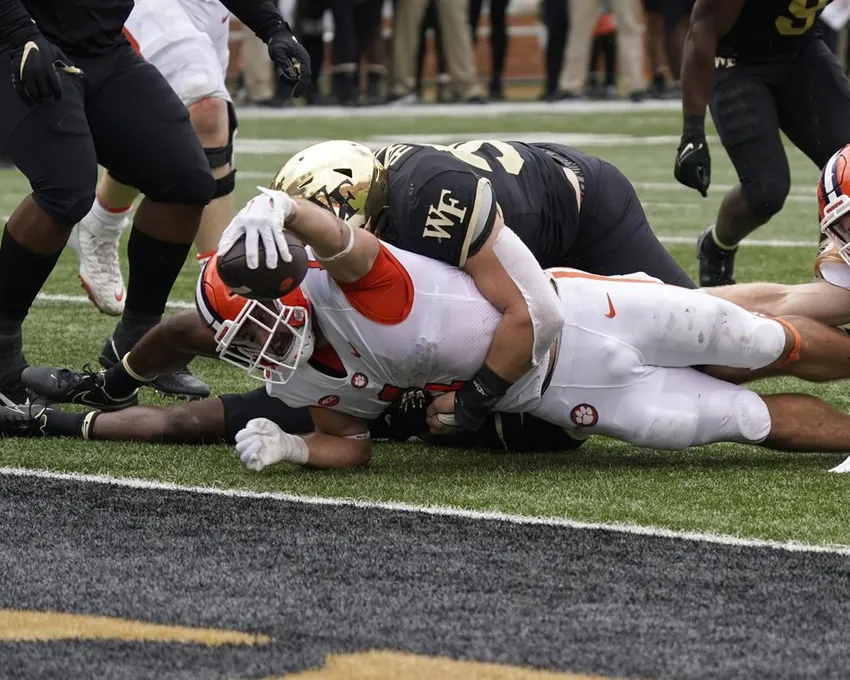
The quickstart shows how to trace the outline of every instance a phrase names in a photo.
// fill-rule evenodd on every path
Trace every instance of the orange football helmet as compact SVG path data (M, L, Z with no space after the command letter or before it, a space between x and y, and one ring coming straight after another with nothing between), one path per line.
M850 220L843 219L850 211L850 145L846 145L832 156L823 168L818 185L819 220L822 233L836 246L837 252L846 263L850 266Z
M219 358L245 370L251 378L285 385L301 364L309 360L315 348L315 337L312 329L310 304L300 287L274 301L250 300L234 293L219 277L216 265L217 257L213 256L205 265L196 288L196 307L203 321L214 332Z

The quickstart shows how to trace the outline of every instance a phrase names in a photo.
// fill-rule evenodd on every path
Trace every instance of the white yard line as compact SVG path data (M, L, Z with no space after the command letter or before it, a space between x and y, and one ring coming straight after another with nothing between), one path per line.
M293 494L179 485L171 483L132 478L57 472L8 467L0 467L0 475L100 484L129 488L159 491L173 491L227 497L274 500L308 505L348 507L394 511L448 517L459 517L468 519L505 522L522 525L539 525L584 530L599 530L626 534L678 539L699 542L733 546L767 548L794 552L827 553L850 556L850 546L834 545L809 545L796 542L783 542L708 533L679 531L656 527L627 524L608 524L577 521L565 518L524 516L493 511L477 511L441 506L421 506L405 503L379 502L340 498L302 496Z
M466 132L454 132L419 134L398 134L358 137L357 141L372 149L376 149L391 143L407 142L417 144L440 144L467 140L471 138L490 139L501 139L528 143L543 142L562 144L579 148L592 147L629 147L662 146L670 147L673 155L679 140L679 135L639 135L596 133L554 133L553 132L489 132L477 134ZM239 155L270 155L292 153L328 138L251 138L237 137L234 143L235 153ZM717 138L709 136L708 143L715 145L719 144Z
M273 109L262 107L241 107L237 109L237 118L241 120L336 119L410 118L419 117L454 118L476 118L481 119L508 115L531 114L578 115L596 113L614 113L625 114L681 111L681 102L673 100L665 101L651 100L639 103L624 101L568 101L551 103L541 102L506 102L483 105L457 104L453 105L421 104L401 106L359 107L297 107Z

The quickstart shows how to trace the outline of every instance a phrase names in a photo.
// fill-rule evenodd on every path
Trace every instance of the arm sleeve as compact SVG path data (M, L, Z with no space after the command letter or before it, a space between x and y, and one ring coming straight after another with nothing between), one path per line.
M0 0L0 40L8 41L12 34L21 29L34 26L34 22L23 5L19 0Z
M431 153L418 161L407 178L411 190L390 192L390 218L395 226L398 247L461 268L483 245L492 231L498 210L493 190L489 180L478 175L465 164L442 152L437 160Z
M283 19L277 8L276 3L271 0L221 0L222 4L262 40L267 43L271 37L280 32L291 33L291 29Z

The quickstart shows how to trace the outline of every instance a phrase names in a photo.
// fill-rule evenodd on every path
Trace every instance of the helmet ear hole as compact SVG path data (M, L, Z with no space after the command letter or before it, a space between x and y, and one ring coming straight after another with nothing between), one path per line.
M353 227L363 227L368 218L367 204L374 180L378 177L381 166L368 147L350 141L336 140L315 144L298 152L277 173L272 183L272 188L283 191L293 196L302 197L326 208Z

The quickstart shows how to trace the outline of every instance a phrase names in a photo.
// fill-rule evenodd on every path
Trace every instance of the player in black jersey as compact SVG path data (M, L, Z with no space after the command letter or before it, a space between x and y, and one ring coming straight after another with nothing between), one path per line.
M447 146L435 146L398 143L379 150L375 156L388 175L385 196L369 196L382 205L368 207L379 212L370 218L369 229L391 244L462 268L466 258L475 252L486 233L469 235L469 214L455 224L451 212L445 209L447 192L462 205L474 205L480 182L489 182L505 223L526 244L542 267L567 266L606 276L643 271L668 283L693 288L694 284L654 236L636 193L627 178L611 164L567 146L545 143L531 144L493 140L476 140Z
M781 210L790 188L789 167L780 136L780 130L821 169L833 153L850 141L850 85L839 63L817 35L816 19L829 0L696 0L684 52L682 77L684 128L675 163L675 175L679 182L706 195L710 182L710 159L704 131L704 115L708 103L722 143L738 173L739 183L725 195L714 226L699 235L698 250L701 286L734 284L734 259L739 242Z
M26 364L22 350L21 323L57 260L74 224L84 217L93 202L99 163L121 182L139 189L147 196L137 210L129 242L130 278L124 315L115 332L132 343L161 318L168 295L186 257L197 230L202 210L217 191L208 160L191 126L187 110L158 71L138 56L122 34L122 27L134 4L132 0L0 0L0 145L29 180L33 191L10 216L0 244L0 391L19 403L26 397L19 377ZM303 49L296 41L271 0L223 0L223 4L268 42L270 55L292 87L303 75L309 79L309 62Z

